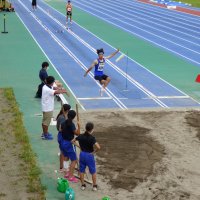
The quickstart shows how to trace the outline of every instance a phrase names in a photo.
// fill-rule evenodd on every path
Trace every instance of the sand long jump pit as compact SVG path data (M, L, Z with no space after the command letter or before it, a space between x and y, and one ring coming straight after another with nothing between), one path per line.
M200 112L193 110L179 110L133 111L118 111L110 110L105 111L81 113L81 120L84 125L88 121L94 122L95 126L94 134L101 147L101 151L97 153L98 176L98 183L102 192L108 194L112 200L130 199L143 200L151 200L155 199L160 200L180 200L189 199L200 200L200 141L198 135L200 132Z

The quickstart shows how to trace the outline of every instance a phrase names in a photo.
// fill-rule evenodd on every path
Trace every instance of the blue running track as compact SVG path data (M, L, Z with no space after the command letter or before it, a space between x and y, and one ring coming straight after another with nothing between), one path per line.
M116 57L108 61L105 68L105 73L111 76L111 82L103 97L99 96L100 84L93 79L93 72L86 78L83 77L85 71L96 57L96 53L95 49L102 47L106 50L106 54L113 52L114 48L83 28L74 22L70 30L66 30L65 23L65 16L54 9L41 0L39 2L37 11L31 12L31 2L28 0L17 0L14 4L17 14L34 39L43 51L59 74L62 79L70 89L75 97L79 102L83 109L95 109L118 108L123 109L153 107L161 107L165 108L172 107L190 107L199 106L199 103L146 69L138 63L129 58L124 59L116 64ZM170 11L161 11L164 13L159 15L160 10L156 8L148 13L149 6L145 4L141 10L141 4L127 0L125 0L123 9L119 9L120 1L118 0L113 5L111 0L104 1L104 7L99 11L98 7L103 1L99 0L94 4L92 0L82 1L84 0L74 0L74 5L105 20L110 23L114 24L123 29L145 39L195 63L200 63L200 42L199 38L200 34L200 29L199 27L200 19L183 14L177 13L172 19L166 16L170 16ZM134 5L134 9L129 9L130 5ZM102 12L109 13L102 16ZM124 17L118 19L119 14ZM177 21L177 25L170 22ZM177 36L174 40L173 34Z

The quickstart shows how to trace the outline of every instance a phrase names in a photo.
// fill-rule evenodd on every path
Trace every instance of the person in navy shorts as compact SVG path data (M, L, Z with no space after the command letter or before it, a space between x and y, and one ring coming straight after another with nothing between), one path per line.
M89 72L95 67L94 74L95 81L96 80L98 80L102 86L100 92L101 97L102 95L110 81L111 80L109 76L105 75L103 71L104 69L106 59L109 59L116 55L119 51L119 49L118 49L113 53L108 56L104 57L104 51L102 47L101 49L97 49L98 58L95 60L93 62L86 72L85 71L84 77L86 77Z
M73 142L77 145L76 141L80 142L79 143L80 149L81 149L79 161L80 169L80 176L81 184L82 184L81 188L83 191L86 187L85 183L84 182L84 175L86 167L88 167L90 172L92 176L93 186L93 191L95 191L97 190L96 177L96 167L94 155L96 152L100 150L100 146L96 141L95 137L92 135L94 128L94 124L90 122L88 122L85 127L86 130L85 133L80 135L73 140Z
M57 140L59 144L60 152L60 172L64 172L65 170L63 164L64 160L65 161L68 163L69 158L64 157L64 156L61 150L61 144L63 139L62 137L61 128L61 124L67 119L67 115L69 111L71 108L72 107L68 104L63 104L61 109L58 115L57 116L56 120L57 122L56 126L58 131ZM68 172L68 167L67 170Z
M77 137L80 133L80 125L78 121L77 124L77 129L73 121L76 115L76 112L73 110L69 110L67 116L67 120L64 121L61 125L61 130L62 138L60 142L61 153L62 152L64 156L64 157L68 157L71 161L70 167L69 168L69 172L66 173L65 178L67 178L70 182L74 182L74 183L78 182L78 179L73 175L75 167L77 163L77 160L76 151L72 143L73 140L76 134Z

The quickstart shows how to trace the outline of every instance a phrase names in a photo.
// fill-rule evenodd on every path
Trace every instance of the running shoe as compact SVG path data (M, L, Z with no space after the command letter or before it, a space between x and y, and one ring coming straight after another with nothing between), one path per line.
M43 133L42 132L41 138L44 139L45 138L45 134ZM51 133L46 133L49 135L52 137L53 137Z
M64 178L68 179L69 177L69 171L67 171L64 177Z
M48 140L53 140L53 136L52 135L48 133L49 134L44 134L44 137L41 139Z
M84 191L86 188L86 184L82 184L81 189L82 190Z
M97 185L93 185L93 186L92 190L95 191L97 191Z
M80 180L78 179L74 176L71 177L70 178L69 176L68 181L75 183L76 183Z

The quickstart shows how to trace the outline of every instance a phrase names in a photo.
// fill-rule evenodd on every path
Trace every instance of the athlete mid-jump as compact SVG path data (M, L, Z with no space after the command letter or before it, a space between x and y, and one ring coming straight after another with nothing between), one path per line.
M85 71L84 77L86 77L89 72L94 68L92 67L95 67L94 74L94 78L99 81L102 86L101 90L100 91L101 97L103 92L105 90L110 81L111 80L109 76L105 75L103 71L104 70L105 62L106 59L109 59L116 55L119 51L119 49L118 49L113 53L108 56L104 57L104 50L102 49L97 49L98 58L95 60L93 62L86 72Z

